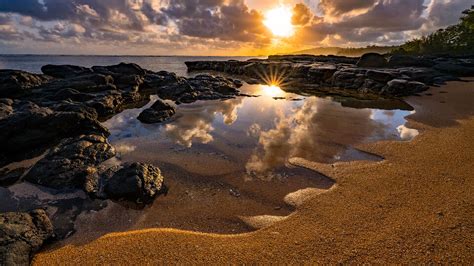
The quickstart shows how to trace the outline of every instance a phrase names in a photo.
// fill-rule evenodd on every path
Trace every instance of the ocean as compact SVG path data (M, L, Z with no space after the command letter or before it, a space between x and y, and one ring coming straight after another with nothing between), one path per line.
M161 71L163 70L176 73L178 75L183 76L187 76L187 69L184 63L187 61L210 60L246 60L255 57L214 57L184 56L93 56L85 55L81 56L71 55L0 55L0 69L10 69L21 70L34 73L41 73L41 67L48 64L52 64L61 65L65 64L82 66L86 67L90 67L98 65L114 65L122 62L131 63L135 63L146 69L153 71Z

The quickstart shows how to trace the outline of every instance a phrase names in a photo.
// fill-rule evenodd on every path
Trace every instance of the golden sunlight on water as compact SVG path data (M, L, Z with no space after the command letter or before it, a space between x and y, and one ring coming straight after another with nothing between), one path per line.
M260 85L259 87L260 91L259 94L266 96L273 97L284 97L286 94L279 86L275 85Z

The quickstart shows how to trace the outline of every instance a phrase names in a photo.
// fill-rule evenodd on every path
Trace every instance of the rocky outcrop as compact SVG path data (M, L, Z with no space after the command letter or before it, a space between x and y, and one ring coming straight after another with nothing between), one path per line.
M29 213L6 213L0 214L0 265L29 265L32 255L41 248L44 243L53 236L53 227L49 219L44 210L36 210Z
M8 97L9 98L15 98L23 96L29 93L32 89L41 85L49 81L50 79L49 77L42 75L33 74L22 71L14 70L0 70L0 98Z
M387 61L384 56L377 53L367 53L362 56L357 63L358 68L359 67L368 68L382 68L387 67Z
M92 74L92 70L88 68L79 66L67 65L46 65L41 68L42 72L46 75L56 78L71 78L79 76L84 75Z
M2 143L2 148L0 152L0 165L5 165L11 162L39 155L47 148L63 138L80 134L84 132L101 134L107 136L109 131L101 125L97 120L97 115L93 110L83 109L69 109L64 106L57 106L57 111L47 107L41 107L32 102L26 101L12 101L10 106L13 111L7 116L0 120L0 143Z
M415 94L426 90L427 86L423 83L414 81L410 81L401 79L394 79L390 81L389 81L385 87L383 89L383 93L389 94L390 95L401 96Z
M250 83L271 84L277 80L282 84L282 89L288 91L310 93L317 95L332 95L349 96L360 99L369 100L376 98L386 98L401 97L418 93L428 88L429 85L442 84L447 81L455 80L462 76L473 76L474 63L472 59L415 57L402 55L392 55L387 62L384 55L371 53L358 58L352 58L336 56L318 56L304 55L270 56L267 60L257 59L245 61L204 61L186 62L189 71L217 71L226 73L243 79ZM388 83L393 80L404 80L408 82L395 82Z
M109 132L98 123L128 108L135 107L140 107L146 104L152 94L156 94L162 98L180 103L190 103L198 100L219 99L232 97L238 94L239 82L232 80L210 76L187 79L165 71L157 72L148 71L135 64L122 63L117 65L107 66L97 66L89 68L67 65L46 65L41 69L46 75L31 74L22 71L6 70L0 71L0 97L10 97L0 99L0 142L4 145L0 151L0 167L12 162L36 156L44 152L46 148L56 146L61 139L72 138L82 135L97 135L108 136Z
M151 107L145 110L138 116L138 120L146 124L151 124L164 122L170 119L176 112L176 108L169 104L159 99L151 106Z
M94 135L85 135L74 138L65 139L56 147L50 150L45 157L35 164L25 178L27 181L44 186L57 189L82 189L89 193L95 193L99 177L98 170L99 165L105 161L115 156L115 150L108 142L104 136Z
M164 179L159 168L147 164L139 163L128 163L119 167L110 169L104 173L104 183L105 183L103 191L108 198L119 199L125 199L139 202L140 203L149 203L158 195L166 192L166 188L164 184Z

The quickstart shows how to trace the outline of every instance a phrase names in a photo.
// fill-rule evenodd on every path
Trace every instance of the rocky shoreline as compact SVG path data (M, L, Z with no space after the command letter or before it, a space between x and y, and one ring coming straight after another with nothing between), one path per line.
M91 201L110 199L144 205L151 203L158 195L167 193L165 178L158 167L140 162L117 164L117 152L107 139L111 132L100 123L126 109L145 106L153 94L160 98L149 108L142 112L136 119L146 124L167 122L176 114L176 106L202 100L229 99L244 95L238 89L244 84L238 80L203 73L188 79L166 71L155 72L144 69L135 64L122 64L88 68L69 65L47 65L42 68L43 75L14 70L0 70L0 140L3 146L0 152L0 186L5 187L24 181L61 193L73 191L83 191ZM251 84L279 85L283 90L304 94L340 96L366 100L393 99L422 92L431 86L474 74L474 59L434 58L416 58L404 56L395 56L388 59L378 54L369 54L359 58L324 56L272 56L265 60L254 59L247 61L208 61L186 62L189 71L216 71L240 78ZM54 227L44 210L37 210L26 213L10 213L0 214L0 254L8 264L28 262L32 253L39 249L45 241L69 236L69 231ZM33 158L38 158L32 166L24 168L10 167L14 163Z
M167 191L160 169L154 166L137 162L118 165L113 161L117 154L115 148L106 140L110 133L100 122L128 108L141 107L148 103L151 95L158 95L161 99L139 116L144 123L153 123L162 122L174 115L176 104L191 103L200 100L228 99L239 95L240 81L207 75L202 75L187 79L165 71L155 72L143 69L139 65L122 63L114 66L98 66L90 68L67 65L47 65L42 68L43 75L14 70L0 70L0 140L2 147L0 154L0 186L10 186L21 181L26 181L60 193L78 190L82 190L92 199L109 199L129 201L138 204L151 203L155 197ZM33 214L23 213L8 213L0 215L0 240L2 244L1 257L9 264L28 262L31 253L39 249L42 243L48 239L67 236L69 232L61 233L62 228L55 228L54 234L49 217L40 209ZM12 163L24 161L38 156L38 160L32 167L22 168L9 167ZM43 231L33 227L41 225L23 226L35 221L38 212L49 230ZM24 231L31 227L36 232L25 235ZM175 103L173 104L164 103L165 99Z
M370 53L358 58L338 56L321 56L305 55L271 56L267 59L253 59L246 61L200 61L186 62L189 71L215 71L237 76L250 83L274 85L279 85L284 91L318 94L349 96L364 99L389 98L413 95L427 90L429 86L443 84L447 81L454 81L461 77L474 76L474 58L417 57L401 55L386 56L374 53Z

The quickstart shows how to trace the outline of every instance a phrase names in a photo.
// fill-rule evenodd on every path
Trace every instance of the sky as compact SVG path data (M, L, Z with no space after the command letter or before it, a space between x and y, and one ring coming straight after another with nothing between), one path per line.
M0 54L20 53L37 54L88 54L129 55L263 55L288 52L324 46L358 47L370 45L396 45L413 38L421 36L440 28L457 23L462 11L471 6L473 0L282 0L278 1L262 0L0 0ZM275 32L289 25L291 33L280 36ZM268 12L274 9L288 11L284 12Z

